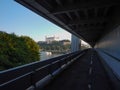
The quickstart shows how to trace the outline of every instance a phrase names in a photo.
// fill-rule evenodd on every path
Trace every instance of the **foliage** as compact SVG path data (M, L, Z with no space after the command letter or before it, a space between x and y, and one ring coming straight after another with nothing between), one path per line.
M1 31L0 34L0 70L2 70L14 67L25 64L36 61L40 59L39 52L39 47L36 43L35 41L34 41L30 38L26 36L23 36L19 37L13 33L14 34L8 34L4 32Z

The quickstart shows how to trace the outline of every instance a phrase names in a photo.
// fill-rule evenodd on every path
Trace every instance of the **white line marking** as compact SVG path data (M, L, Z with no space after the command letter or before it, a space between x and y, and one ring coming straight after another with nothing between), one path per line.
M91 60L90 64L92 65L93 64L93 60Z
M91 84L88 84L88 86L89 90L91 90Z
M90 67L89 71L89 75L93 74L92 73L92 67Z

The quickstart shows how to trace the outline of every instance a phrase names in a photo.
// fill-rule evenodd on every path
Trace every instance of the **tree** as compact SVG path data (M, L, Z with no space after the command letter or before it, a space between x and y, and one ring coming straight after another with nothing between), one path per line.
M25 64L39 60L40 60L39 50L39 46L37 45L35 41L30 38L26 36L23 36L19 37L13 33L14 34L8 34L4 32L0 32L0 70L2 70L14 67Z

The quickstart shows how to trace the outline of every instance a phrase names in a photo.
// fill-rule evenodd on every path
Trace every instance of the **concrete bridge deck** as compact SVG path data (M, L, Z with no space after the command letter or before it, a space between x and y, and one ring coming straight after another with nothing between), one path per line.
M87 51L85 55L84 55L78 59L64 71L59 75L49 84L42 89L44 90L113 90L112 87L112 86L106 72L99 59L97 55L93 50L88 50L90 51Z

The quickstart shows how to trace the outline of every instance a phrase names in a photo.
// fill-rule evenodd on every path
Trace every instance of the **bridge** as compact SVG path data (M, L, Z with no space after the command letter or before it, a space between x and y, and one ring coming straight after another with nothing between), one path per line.
M36 62L25 65L0 72L0 90L120 90L120 34L120 4L119 0L14 0L17 2L43 17L62 28L66 30L72 34L72 52L58 57L53 58L43 61ZM81 51L80 48L80 44L81 44L79 39L81 39L85 41L90 44L92 48Z

